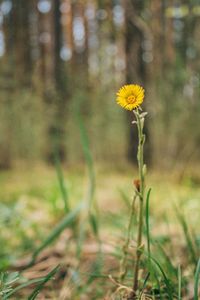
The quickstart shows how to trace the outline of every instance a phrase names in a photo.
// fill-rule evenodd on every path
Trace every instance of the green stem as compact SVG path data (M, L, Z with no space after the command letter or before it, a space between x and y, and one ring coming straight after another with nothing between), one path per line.
M142 122L143 122L137 109L134 113L136 118L136 122L138 131L138 151L137 155L139 174L140 179L139 208L139 222L138 227L137 244L136 259L134 271L133 293L133 300L138 288L138 282L139 268L140 260L142 252L142 238L143 226L144 200L145 185L144 170L144 165L143 150L145 139L145 137L143 133L143 126Z
M131 238L131 230L133 222L134 211L136 198L137 198L137 194L135 193L133 197L132 203L131 210L128 227L126 240L125 241L123 248L123 255L120 268L120 280L122 283L127 273L127 262L128 250Z

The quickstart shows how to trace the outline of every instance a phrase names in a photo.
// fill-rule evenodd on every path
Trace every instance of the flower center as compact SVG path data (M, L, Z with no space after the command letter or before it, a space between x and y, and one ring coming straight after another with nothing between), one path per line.
M127 100L128 104L134 104L136 101L136 96L135 95L131 95L127 97Z

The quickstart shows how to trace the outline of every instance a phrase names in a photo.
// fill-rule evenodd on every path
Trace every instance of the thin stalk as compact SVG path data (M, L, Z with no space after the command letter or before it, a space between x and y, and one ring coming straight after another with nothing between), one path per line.
M182 297L181 296L182 280L181 267L179 264L178 269L178 300L181 300Z
M127 260L128 250L131 238L131 230L133 222L133 218L135 209L135 203L137 196L136 192L133 197L132 203L131 210L128 227L126 240L125 241L123 248L123 255L120 267L120 280L122 283L127 273Z
M139 219L138 230L137 241L136 260L134 269L134 273L133 292L132 299L134 299L134 297L138 288L138 282L139 268L140 260L142 252L142 234L143 228L144 200L145 187L144 168L144 159L143 150L145 139L145 137L143 133L143 125L144 119L142 120L138 111L137 109L134 113L136 118L136 122L138 131L138 154L137 152L138 168L140 181L139 196Z
M146 228L147 242L148 258L148 266L150 270L151 268L151 263L150 258L151 254L150 243L150 235L149 220L149 201L151 190L151 188L150 188L147 194L146 201L146 214L145 218L146 222Z
M199 291L199 287L200 271L200 260L199 258L195 273L194 284L194 300L198 300L199 298L198 299Z

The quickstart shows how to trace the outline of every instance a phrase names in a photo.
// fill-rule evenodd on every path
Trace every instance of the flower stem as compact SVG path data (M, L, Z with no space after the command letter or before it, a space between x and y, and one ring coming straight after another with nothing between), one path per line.
M136 122L138 131L138 151L137 156L138 164L138 168L140 180L139 201L139 221L138 228L137 241L136 260L134 270L134 274L133 291L132 300L136 294L138 287L138 282L139 268L140 260L142 253L142 236L143 226L144 200L145 186L144 165L144 155L143 151L145 139L145 135L143 133L144 118L141 117L137 109L134 113L136 118Z

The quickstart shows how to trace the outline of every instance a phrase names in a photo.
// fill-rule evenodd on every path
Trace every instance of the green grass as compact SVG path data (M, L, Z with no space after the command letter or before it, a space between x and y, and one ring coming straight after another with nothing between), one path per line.
M87 199L88 173L84 166L66 170L63 165L63 183L67 181L68 200L71 213L66 214L65 207L55 169L40 166L27 170L19 169L0 174L1 188L0 194L1 198L0 220L1 232L0 265L2 273L8 270L24 257L40 257L46 251L52 251L64 238L66 230L71 230L69 225L73 224L75 219L79 218L80 212L78 208ZM147 235L146 249L151 251L144 256L141 266L143 273L140 285L141 293L154 295L164 299L188 299L189 293L198 299L198 289L199 267L194 260L194 250L197 260L199 251L198 243L200 223L198 213L200 206L199 202L200 190L199 185L193 186L189 185L185 179L180 182L175 175L162 174L162 182L159 173L154 172L147 177L148 184L152 189L151 194L147 201L146 212L146 227L143 232ZM107 276L111 274L117 280L122 247L133 190L132 182L137 173L128 166L115 170L96 165L96 184L95 198L99 207L99 219L101 247L101 253L94 233L96 224L91 228L89 220L84 226L84 240L81 244L81 254L77 258L77 241L82 224L80 218L76 229L69 241L65 246L64 254L57 262L67 261L70 267L69 278L72 299L79 299L82 294L89 299L101 299L107 294L117 289ZM131 286L132 280L132 264L134 251L130 251L128 257L129 270L124 285ZM33 293L35 285L26 285L24 292L27 297ZM52 287L52 297L58 297L58 289ZM150 264L151 268L148 272L148 257L152 258ZM135 235L134 224L131 238L135 239ZM174 204L178 208L179 215L174 211ZM180 217L180 212L184 217L184 221ZM46 294L45 288L40 292ZM86 221L88 216L83 215ZM76 260L72 264L71 260Z

